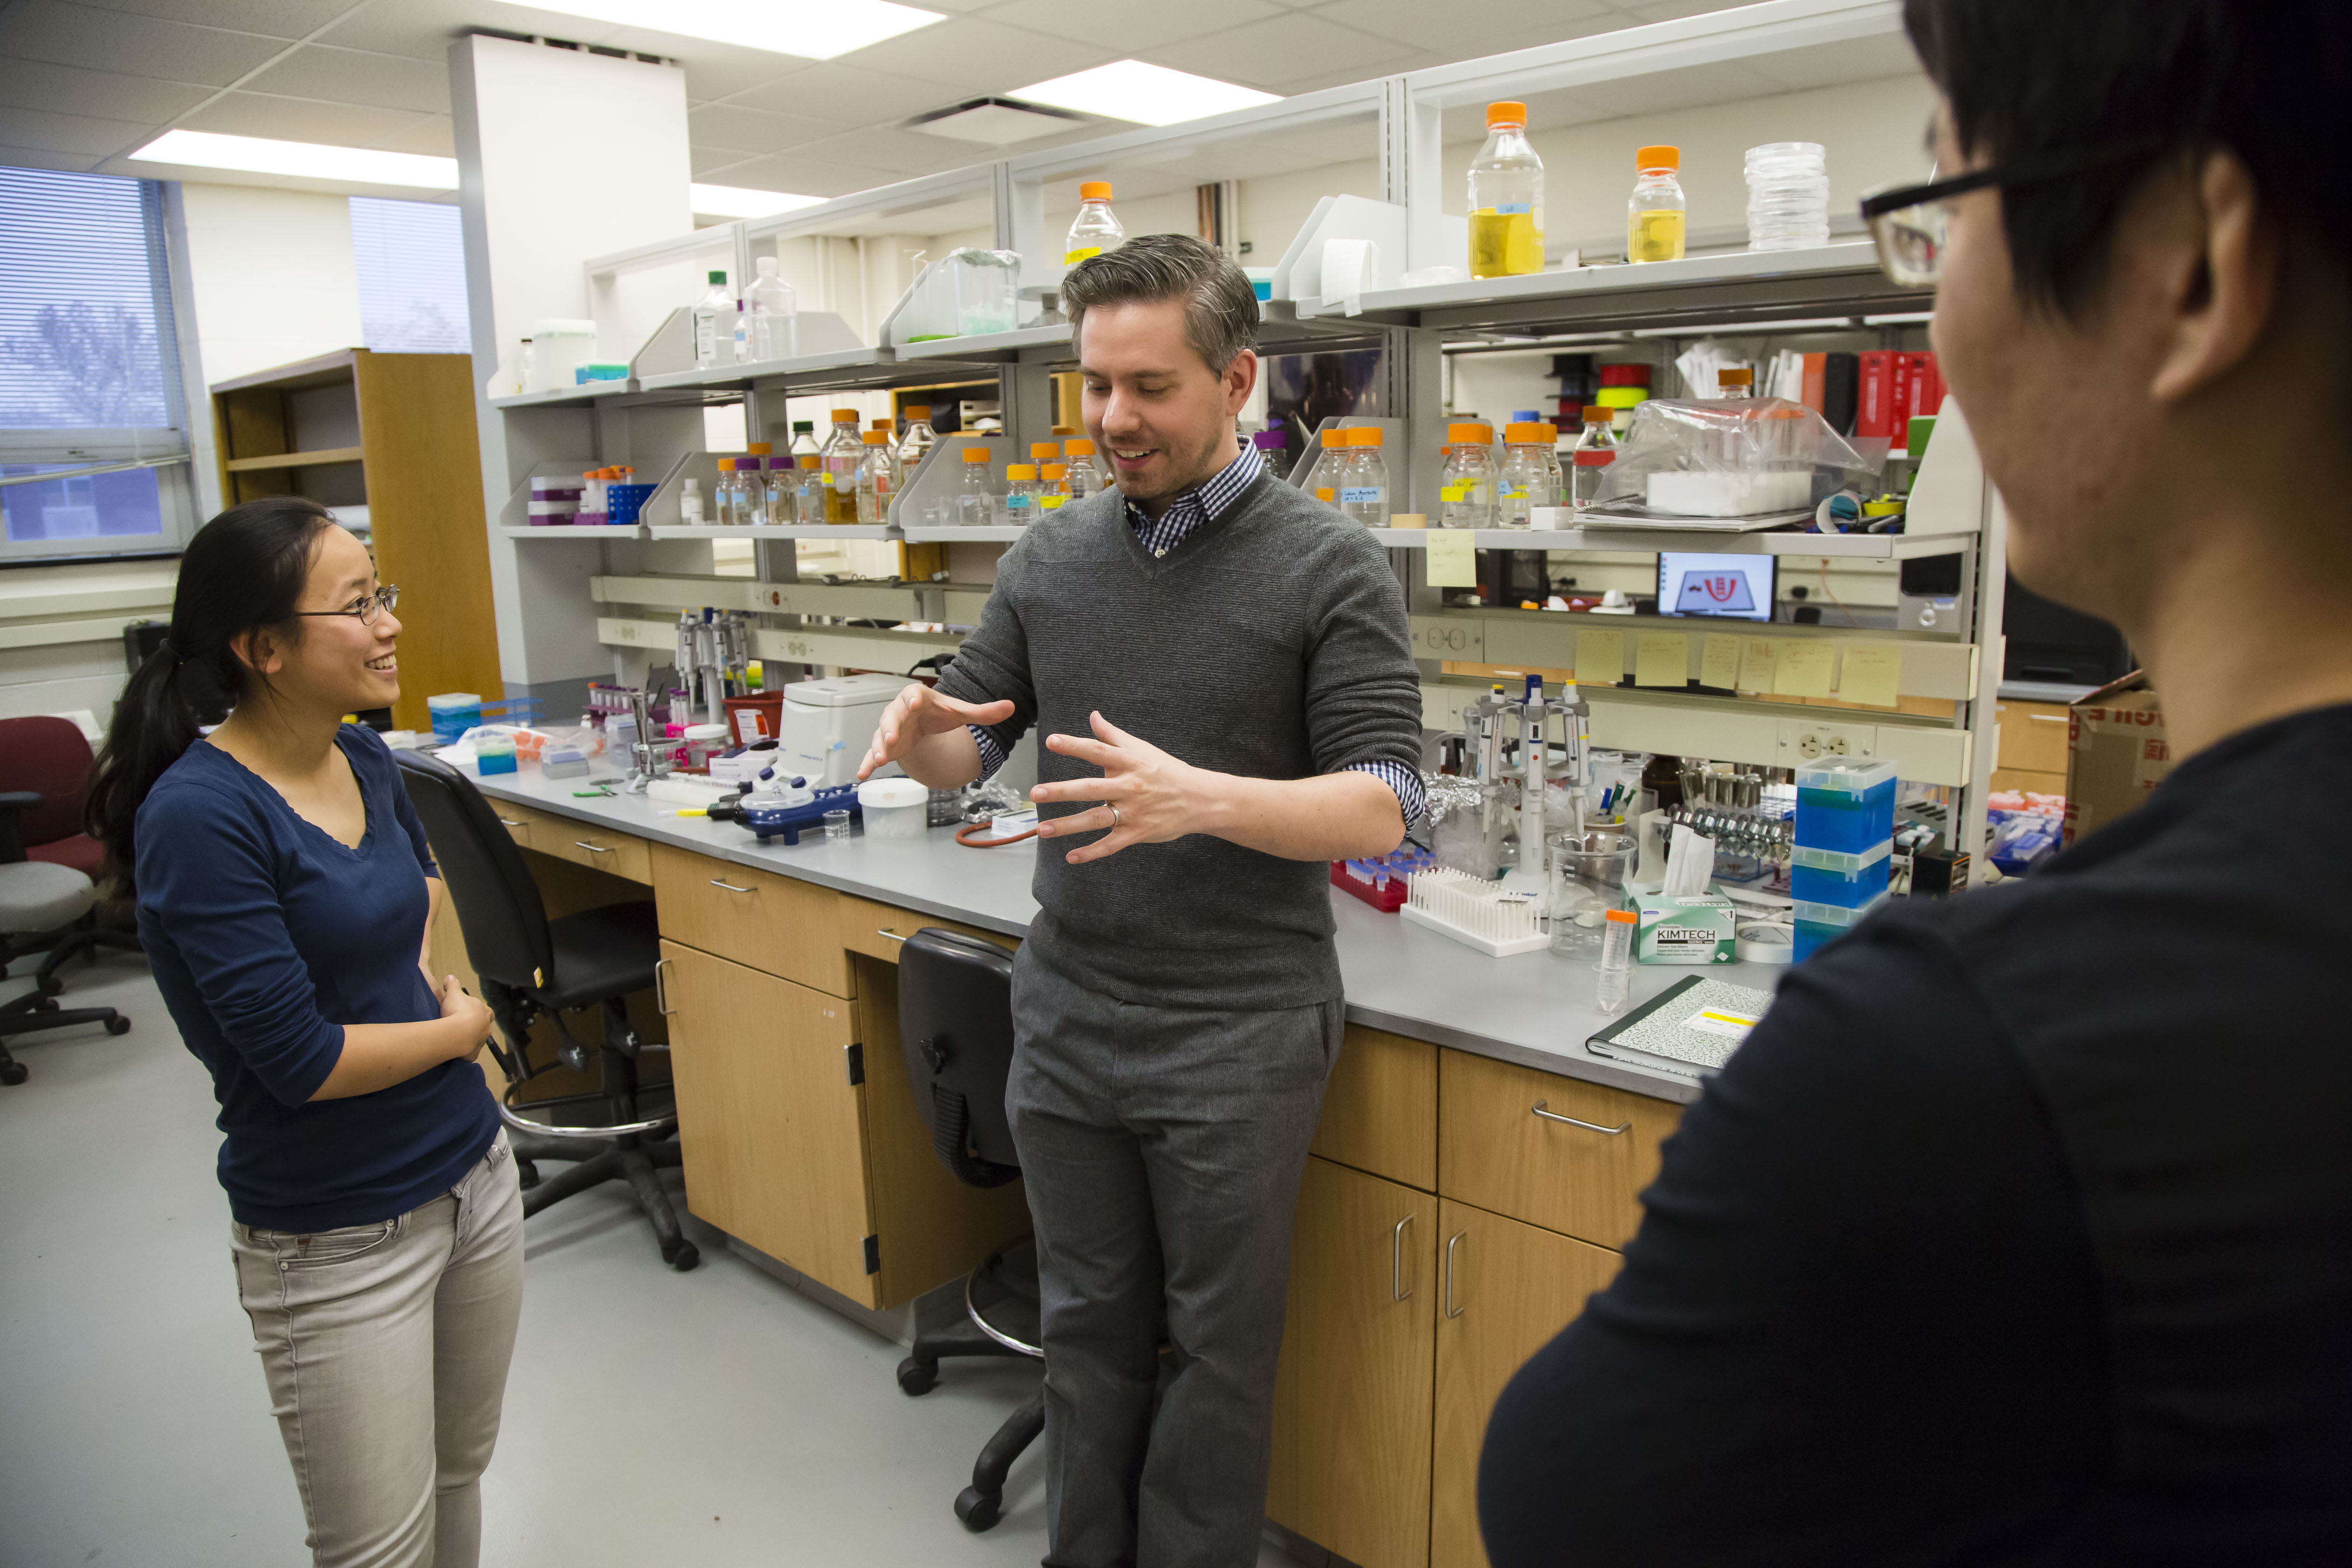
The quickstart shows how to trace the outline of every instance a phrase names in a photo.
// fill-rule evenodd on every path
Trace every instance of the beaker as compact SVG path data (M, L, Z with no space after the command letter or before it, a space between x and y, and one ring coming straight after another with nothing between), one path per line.
M1564 831L1552 835L1548 908L1550 918L1551 951L1582 956L1599 952L1606 911L1623 905L1626 881L1633 864L1636 847L1634 837L1609 827L1582 832Z

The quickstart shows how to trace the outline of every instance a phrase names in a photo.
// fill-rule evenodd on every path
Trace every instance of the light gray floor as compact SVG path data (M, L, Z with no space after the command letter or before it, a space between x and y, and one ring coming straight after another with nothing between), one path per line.
M667 1270L625 1191L610 1186L570 1200L530 1222L527 1297L500 1444L485 1482L486 1568L872 1564L1002 1568L1037 1563L1045 1550L1042 1487L1034 1451L1013 1472L1003 1521L984 1536L964 1531L950 1510L982 1443L1035 1385L1034 1367L1003 1362L946 1363L940 1387L918 1401L898 1394L892 1374L903 1352L728 1253L705 1228L702 1267L683 1277ZM299 1503L234 1292L208 1078L182 1047L142 963L129 954L70 971L67 1005L116 1006L135 1021L126 1037L71 1029L11 1043L32 1079L0 1093L0 1565L276 1568L306 1563ZM1290 1568L1295 1561L1269 1544L1260 1568ZM0 984L0 997L24 990L24 970Z

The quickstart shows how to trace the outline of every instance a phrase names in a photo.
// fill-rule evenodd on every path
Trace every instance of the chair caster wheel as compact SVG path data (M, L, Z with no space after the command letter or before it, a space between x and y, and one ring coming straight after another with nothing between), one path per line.
M518 1158L515 1162L519 1185L522 1189L527 1190L536 1186L541 1179L534 1162L525 1159Z
M106 1033L111 1036L121 1036L128 1033L131 1026L131 1019L119 1016L105 1022L104 1026Z
M698 1266L699 1259L698 1248L689 1241L680 1240L674 1248L666 1248L663 1254L664 1259L676 1272L690 1271Z
M983 1492L968 1486L959 1495L954 1505L956 1515L968 1530L975 1533L986 1531L999 1522L1002 1496L1001 1491Z
M897 1381L903 1393L909 1396L919 1396L931 1391L938 1384L938 1368L935 1363L928 1364L911 1356L900 1362L897 1370Z
M66 985L60 977L54 975L37 978L37 986L38 994L46 997L52 997L61 994Z
M12 1061L5 1064L0 1064L0 1086L13 1086L21 1084L28 1079L28 1069L22 1064Z

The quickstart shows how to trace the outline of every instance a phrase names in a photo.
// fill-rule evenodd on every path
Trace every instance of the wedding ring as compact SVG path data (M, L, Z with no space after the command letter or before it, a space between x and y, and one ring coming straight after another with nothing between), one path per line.
M1123 816L1116 804L1109 804L1108 807L1114 818L1114 830L1123 827Z

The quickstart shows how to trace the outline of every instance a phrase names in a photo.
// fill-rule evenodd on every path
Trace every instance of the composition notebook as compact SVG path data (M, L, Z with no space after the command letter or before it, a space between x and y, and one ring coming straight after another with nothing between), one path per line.
M1692 975L1675 984L1651 1001L1590 1038L1586 1047L1597 1055L1698 1079L1720 1070L1771 1005L1771 994L1700 975Z

